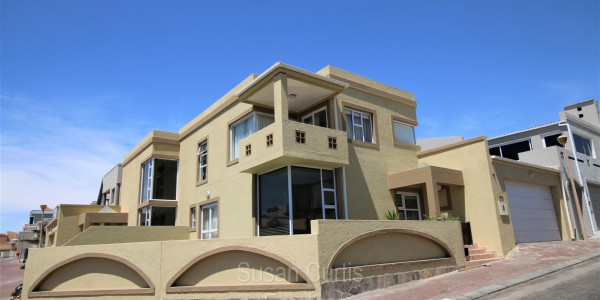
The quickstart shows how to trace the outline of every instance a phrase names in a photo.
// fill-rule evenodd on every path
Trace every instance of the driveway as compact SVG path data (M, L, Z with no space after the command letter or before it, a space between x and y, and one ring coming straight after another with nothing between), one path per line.
M26 270L21 270L19 266L23 265L13 258L0 258L0 299L4 300L9 299L16 286L23 282L24 272Z
M571 260L580 256L600 251L600 237L586 241L571 241L549 242L518 244L503 260L492 262L491 266L475 268L461 272L457 271L423 280L419 280L374 291L363 293L347 299L442 299L457 296L491 285L522 276L553 265Z

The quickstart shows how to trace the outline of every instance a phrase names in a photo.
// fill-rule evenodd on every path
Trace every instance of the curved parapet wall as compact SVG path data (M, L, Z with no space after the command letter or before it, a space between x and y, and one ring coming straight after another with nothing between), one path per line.
M166 293L214 292L233 291L258 291L281 290L315 290L307 275L287 260L277 255L259 249L241 246L227 246L204 253L191 261L175 274L167 284ZM233 281L237 283L232 285Z
M43 297L95 296L134 295L153 295L155 291L155 286L146 274L128 260L114 255L99 253L85 253L70 258L55 265L42 274L37 281L32 284L28 294L28 298Z
M435 237L415 230L405 229L382 229L361 234L349 240L338 249L333 256L330 261L327 269L329 274L335 274L341 272L349 272L383 269L437 261L452 260L452 255L449 247Z

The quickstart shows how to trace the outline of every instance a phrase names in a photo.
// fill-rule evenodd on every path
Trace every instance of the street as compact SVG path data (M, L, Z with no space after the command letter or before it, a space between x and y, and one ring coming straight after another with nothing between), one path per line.
M24 270L19 269L22 264L15 259L11 258L2 258L0 261L0 299L2 300L10 298L11 293L13 292L16 286L23 282Z
M512 287L486 296L479 299L578 299L600 299L600 258L596 258L547 275Z

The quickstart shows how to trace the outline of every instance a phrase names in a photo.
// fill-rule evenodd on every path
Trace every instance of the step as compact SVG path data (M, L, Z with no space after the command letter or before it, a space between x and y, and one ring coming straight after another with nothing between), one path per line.
M467 261L466 266L467 267L469 267L481 265L487 263L491 263L496 262L502 260L502 258L494 258L492 259L488 259L471 261Z
M483 254L479 254L469 255L469 259L467 260L472 261L481 260L497 258L496 253L485 253Z
M468 253L470 254L468 255L482 254L486 253L487 249L485 247L483 248L478 248L472 249L474 248L469 248Z

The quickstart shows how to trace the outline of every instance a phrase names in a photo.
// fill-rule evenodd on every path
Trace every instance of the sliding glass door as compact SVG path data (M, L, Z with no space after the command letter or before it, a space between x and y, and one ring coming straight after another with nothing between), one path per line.
M259 235L310 234L310 221L317 219L337 219L337 212L334 170L318 169L295 166L288 166L259 176L258 189Z

